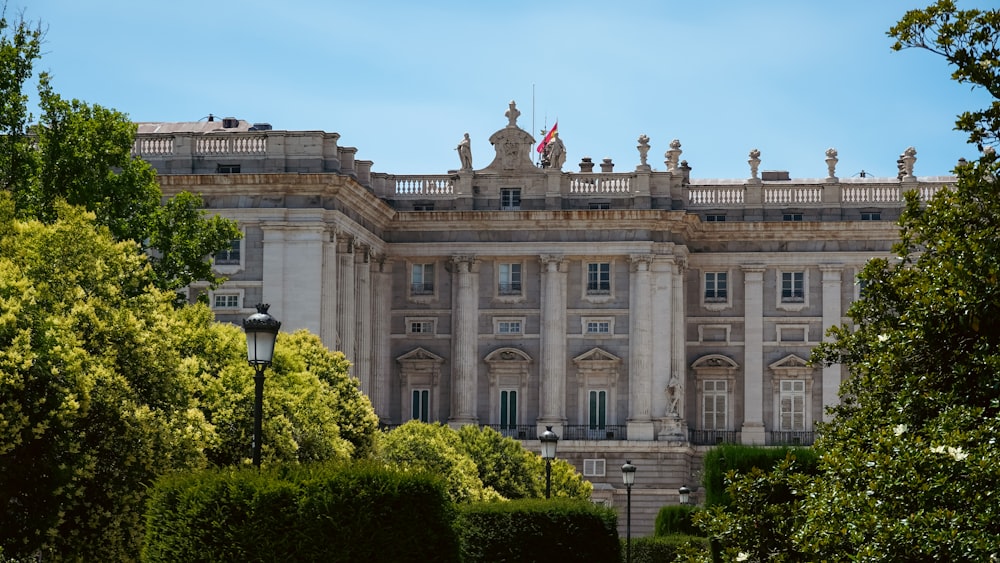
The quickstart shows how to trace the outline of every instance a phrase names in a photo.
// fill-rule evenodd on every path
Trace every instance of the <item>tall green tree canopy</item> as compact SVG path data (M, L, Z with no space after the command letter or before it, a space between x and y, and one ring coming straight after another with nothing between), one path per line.
M27 91L35 62L41 57L42 28L20 19L12 23L4 17L0 19L0 185L13 195L18 216L55 221L57 202L64 201L90 210L117 240L132 240L156 258L153 263L154 281L159 288L177 290L199 280L215 284L221 281L212 271L208 258L241 235L233 222L221 218L204 216L200 197L184 193L164 202L154 171L146 162L132 156L136 127L124 113L74 99L65 99L53 90L49 74L41 73L38 78L39 118L36 124L29 112Z

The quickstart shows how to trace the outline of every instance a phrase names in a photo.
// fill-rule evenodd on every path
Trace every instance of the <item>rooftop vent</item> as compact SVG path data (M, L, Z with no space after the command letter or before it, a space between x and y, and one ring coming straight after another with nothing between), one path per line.
M239 127L239 120L234 117L227 117L222 119L223 128L229 129L230 128L235 128Z
M250 129L252 131L268 131L272 130L272 125L269 123L254 123Z
M761 179L764 181L790 181L790 175L788 171L761 171Z

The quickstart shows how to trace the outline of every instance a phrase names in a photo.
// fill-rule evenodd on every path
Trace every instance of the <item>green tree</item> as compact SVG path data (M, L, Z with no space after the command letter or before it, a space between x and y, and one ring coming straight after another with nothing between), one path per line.
M55 221L59 200L81 206L94 213L99 224L106 226L117 240L133 240L155 257L153 282L160 288L176 290L203 279L213 285L223 281L212 272L208 259L241 234L233 221L205 215L200 197L184 193L164 202L153 169L145 162L132 156L136 127L124 113L74 99L66 100L54 91L48 74L42 72L38 78L38 94L41 113L38 124L32 124L25 94L43 38L40 28L21 19L11 25L4 17L0 22L0 129L0 178L3 188L12 193L19 216Z

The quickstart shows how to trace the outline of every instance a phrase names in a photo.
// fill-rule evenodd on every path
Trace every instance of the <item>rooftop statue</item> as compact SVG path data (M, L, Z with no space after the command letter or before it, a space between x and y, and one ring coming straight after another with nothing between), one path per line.
M505 112L505 116L509 119L508 127L517 127L517 120L521 113L516 107L516 103L512 100L509 104L509 109Z
M462 139L456 148L461 162L461 170L472 170L472 163L471 142L469 133L467 131Z

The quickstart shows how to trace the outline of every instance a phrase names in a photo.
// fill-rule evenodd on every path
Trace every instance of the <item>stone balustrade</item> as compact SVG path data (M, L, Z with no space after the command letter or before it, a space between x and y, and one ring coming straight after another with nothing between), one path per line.
M624 194L630 192L633 174L579 174L581 175L571 175L569 185L569 193L575 195L602 194Z
M443 175L433 175L431 176L395 176L391 179L393 195L398 198L414 197L425 198L447 198L452 196L455 191L454 181L451 176Z

